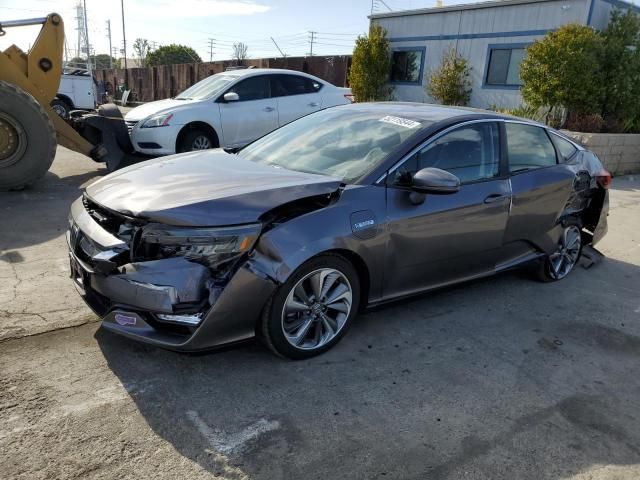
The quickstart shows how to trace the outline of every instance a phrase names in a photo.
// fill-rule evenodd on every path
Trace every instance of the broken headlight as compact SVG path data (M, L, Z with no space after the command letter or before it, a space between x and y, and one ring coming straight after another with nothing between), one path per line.
M154 224L144 227L142 235L142 242L148 247L153 248L158 256L163 258L181 256L188 260L203 264L210 268L215 269L237 258L242 254L250 251L258 238L261 226L260 224L253 224L234 227L212 228L172 227Z

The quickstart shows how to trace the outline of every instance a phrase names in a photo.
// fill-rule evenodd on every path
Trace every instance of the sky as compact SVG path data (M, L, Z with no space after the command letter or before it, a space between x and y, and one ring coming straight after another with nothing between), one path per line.
M133 57L132 45L136 38L144 38L158 45L174 43L185 44L195 49L203 60L210 60L209 39L213 38L213 60L230 59L234 42L248 43L248 55L252 58L281 56L270 37L274 38L285 55L298 57L310 52L310 31L315 32L313 54L324 55L351 53L356 37L368 30L368 16L372 10L372 1L374 11L400 10L435 6L435 0L173 0L124 0L125 18L128 57ZM79 0L0 0L0 21L44 16L52 11L61 14L65 23L68 57L76 56L78 37L75 6ZM122 48L122 24L120 0L86 0L89 41L95 54L108 53L107 20L111 21L112 47ZM4 37L0 37L0 50L14 43L25 51L36 38L39 27L10 28ZM467 3L474 0L444 0L444 4Z

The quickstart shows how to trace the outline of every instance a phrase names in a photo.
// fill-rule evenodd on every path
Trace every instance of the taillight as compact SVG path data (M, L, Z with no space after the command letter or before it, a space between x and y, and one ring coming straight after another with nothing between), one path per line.
M599 186L606 189L611 185L612 181L612 177L611 173L604 169L603 170L599 172L596 176L596 180Z
M348 101L349 99L350 103L355 103L355 96L351 93L347 93L349 94L344 94L344 96Z

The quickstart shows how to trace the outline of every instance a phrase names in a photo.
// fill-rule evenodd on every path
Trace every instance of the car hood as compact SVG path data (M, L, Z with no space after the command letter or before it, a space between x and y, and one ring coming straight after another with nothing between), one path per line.
M196 226L220 226L256 222L263 214L276 207L296 200L318 195L330 194L340 187L341 179L337 178L294 171L249 161L220 149L203 152L193 152L150 160L126 168L103 177L86 188L85 194L94 202L110 210L150 221L173 225Z
M138 122L152 115L174 110L177 108L188 107L198 101L192 100L184 100L167 99L146 103L131 110L125 115L125 121L133 121Z

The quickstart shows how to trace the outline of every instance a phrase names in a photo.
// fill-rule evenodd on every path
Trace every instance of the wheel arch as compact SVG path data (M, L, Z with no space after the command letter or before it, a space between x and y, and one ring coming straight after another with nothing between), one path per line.
M58 99L63 101L69 106L70 110L75 108L75 106L73 102L70 97L64 94L58 94L53 98L55 99L53 100Z
M201 121L194 121L184 125L179 132L176 138L175 147L175 151L177 152L180 144L186 134L191 131L200 129L205 131L213 136L216 148L220 146L220 138L218 134L215 129L208 123Z

